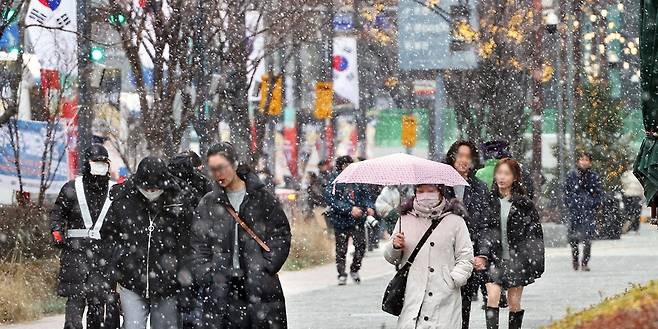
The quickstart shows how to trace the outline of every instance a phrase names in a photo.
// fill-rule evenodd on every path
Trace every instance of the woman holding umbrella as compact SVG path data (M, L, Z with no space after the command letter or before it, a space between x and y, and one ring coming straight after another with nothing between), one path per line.
M515 160L506 158L501 160L496 164L494 172L494 181L490 208L491 210L480 251L489 260L486 284L488 296L486 314L487 329L499 329L499 301L502 288L507 290L510 310L509 319L509 329L521 329L524 312L521 308L521 299L524 287L532 283L544 273L544 248L543 235L538 213L531 199L527 197L523 188L520 183L521 177L521 168Z
M405 210L395 227L393 238L387 245L385 251L385 259L392 264L397 265L412 261L407 280L402 310L398 320L398 328L444 328L449 329L462 328L462 300L460 288L465 285L473 269L473 246L470 239L468 228L463 218L464 212L460 202L455 199L449 201L441 194L439 185L422 184L415 187L415 195L411 209ZM433 229L418 251L414 251L424 235ZM415 258L410 260L411 254L415 254ZM439 225L431 225L437 221Z

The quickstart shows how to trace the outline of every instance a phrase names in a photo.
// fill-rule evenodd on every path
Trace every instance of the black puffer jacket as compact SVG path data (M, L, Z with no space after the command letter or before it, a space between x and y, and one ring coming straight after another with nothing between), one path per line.
M507 234L510 252L510 267L523 281L532 282L543 274L545 267L545 250L542 227L540 223L538 213L532 201L527 196L512 196L512 207L508 216ZM481 254L489 258L490 263L497 265L502 262L502 252L500 210L500 200L496 195L492 195L490 203L491 214L488 219L480 250Z
M490 210L490 193L485 183L473 175L467 178L468 186L465 187L463 199L463 204L466 210L465 220L468 228L471 240L474 246L474 256L482 255L480 249L482 237L482 233L486 226ZM452 199L456 197L453 187L444 187L443 192L447 199Z
M286 328L287 324L284 295L277 274L287 259L290 250L291 234L288 220L278 200L267 190L264 185L253 172L242 173L240 178L246 182L246 194L238 214L270 248L270 252L265 251L248 235L240 227L239 231L240 259L240 266L244 273L244 293L247 297L248 309L242 319L233 319L233 323L247 323L248 328ZM216 187L215 191L208 194L202 199L196 210L191 239L193 272L198 283L205 288L214 306L204 318L208 321L205 326L211 328L224 328L222 310L229 306L229 282L232 271L232 257L235 221L225 209L230 203L226 194L222 188Z
M110 256L102 246L105 241L86 238L65 238L60 258L60 266L58 294L65 297L70 297L86 293L94 294L109 291L109 273L106 261ZM59 232L64 238L68 229L85 229L75 189L75 181L71 180L64 185L60 191L51 214L51 232ZM93 222L95 223L100 213L108 192L108 177L100 177L85 173L83 180L85 195Z
M178 281L179 259L183 257L181 237L186 233L183 228L190 225L186 221L189 216L182 197L180 187L172 181L167 187L162 195L151 203L140 193L134 180L130 179L122 185L114 187L111 192L113 203L108 214L108 221L104 227L103 233L111 243L114 254L112 265L115 269L115 279L124 287L144 297L156 296L165 297L175 295L180 286ZM149 226L152 220L153 230L149 236Z

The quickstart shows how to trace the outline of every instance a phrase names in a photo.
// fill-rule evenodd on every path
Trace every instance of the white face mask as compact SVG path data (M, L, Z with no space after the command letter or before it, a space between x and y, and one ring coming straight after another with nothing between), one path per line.
M441 203L440 194L437 192L430 192L428 193L417 193L416 196L416 202L420 205L426 207L432 207L436 206Z
M150 191L148 191L144 189L140 188L138 188L140 192L143 195L150 201L153 201L159 198L164 192L165 191L161 189Z
M99 161L91 161L89 162L90 166L90 172L92 175L99 176L106 176L109 170L109 164L105 162Z

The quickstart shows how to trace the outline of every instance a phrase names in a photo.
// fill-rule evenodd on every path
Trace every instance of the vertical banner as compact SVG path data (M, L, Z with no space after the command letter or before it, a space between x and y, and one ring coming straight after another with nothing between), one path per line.
M340 36L334 38L333 51L333 90L337 95L350 101L357 110L359 107L359 86L357 60L357 43L355 37Z
M28 35L29 47L37 56L42 68L58 70L63 75L77 74L77 16L77 0L30 0L27 15L25 19L26 31Z

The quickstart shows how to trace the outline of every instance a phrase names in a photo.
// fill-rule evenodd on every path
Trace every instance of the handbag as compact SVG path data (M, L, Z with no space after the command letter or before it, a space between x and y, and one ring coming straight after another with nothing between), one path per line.
M434 230L439 224L445 215L432 221L432 223L419 241L415 248L412 252L405 264L401 267L393 278L389 283L384 294L382 305L382 309L383 311L396 316L400 315L402 311L409 272L412 264L420 250Z

